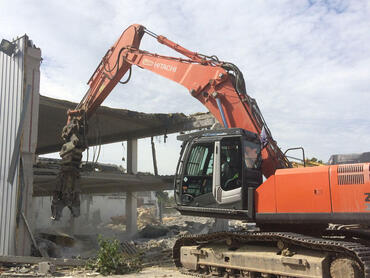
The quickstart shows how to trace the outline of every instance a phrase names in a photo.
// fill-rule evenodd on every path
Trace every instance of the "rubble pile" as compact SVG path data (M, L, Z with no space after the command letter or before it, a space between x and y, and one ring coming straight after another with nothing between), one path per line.
M156 216L156 208L154 207L150 207L146 208L144 207L140 207L136 210L138 210L138 216L137 221L138 229L141 230L147 226L150 225L159 225L160 223Z
M152 240L141 242L136 242L137 247L142 253L142 261L145 266L151 266L156 265L158 266L171 265L173 264L172 257L172 248L175 242L176 238L165 238L160 240Z
M15 266L5 267L4 266L0 267L0 277L11 277L16 275L20 275L23 277L34 277L39 275L38 272L38 266L36 265L24 264L26 265L19 265Z
M165 226L157 225L147 225L139 231L136 236L136 238L158 238L164 236L165 236L170 232L170 228Z
M154 266L173 267L172 254L172 249L177 239L182 236L200 234L206 234L214 231L215 225L215 219L189 216L184 216L177 212L170 214L166 214L162 219L162 223L156 218L156 212L154 207L140 207L138 210L138 233L132 237L129 237L124 233L126 229L126 216L117 216L111 218L111 223L95 227L95 232L90 229L90 233L84 233L77 235L70 235L66 232L57 231L53 230L41 231L37 234L38 247L46 250L51 257L76 258L89 259L96 258L99 248L97 241L98 235L102 234L104 238L118 239L120 243L120 251L123 256L136 257L140 259L140 263L143 267ZM0 268L0 272L8 274L11 276L17 273L23 273L24 276L54 275L53 271L59 271L45 264L41 269L39 265L22 265L20 264L13 267L8 267L4 269ZM233 220L229 222L230 226L230 230L253 230L256 226L240 221ZM86 274L89 270L74 269L70 268L64 271L71 273L77 271L74 275Z
M137 233L132 242L138 251L142 253L142 258L143 264L147 266L156 265L160 266L171 265L173 264L172 257L172 249L178 237L193 234L203 234L207 233L211 230L214 220L207 218L183 216L178 213L168 215L162 219L162 223L155 222L155 223L148 224Z
M93 272L85 269L83 263L82 265L80 260L80 266L64 265L59 265L60 262L52 263L54 262L44 261L43 262L41 258L39 262L27 263L0 263L0 278L11 277L70 277L71 275L82 274L82 273L89 276L93 275ZM95 275L100 273L95 273Z
M137 216L137 225L139 230L141 230L148 226L152 225L155 226L159 225L160 223L156 216L156 208L154 207L139 207L137 210L138 215ZM117 215L119 216L115 216L111 217L112 223L105 225L105 227L113 230L120 231L125 231L126 227L126 223L127 219L125 215Z
M105 228L115 231L124 232L126 231L126 226L125 224L117 223L119 224L110 223L106 225L105 224Z

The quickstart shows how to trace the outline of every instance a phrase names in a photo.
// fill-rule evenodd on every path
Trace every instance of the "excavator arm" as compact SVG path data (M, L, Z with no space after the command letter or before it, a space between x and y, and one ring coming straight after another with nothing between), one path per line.
M190 94L201 102L217 119L226 128L237 127L259 134L263 133L266 145L262 152L262 173L267 177L273 175L276 169L291 167L290 163L281 151L273 139L257 105L256 101L246 93L243 75L237 67L230 63L219 61L217 57L203 55L186 49L163 36L159 36L140 25L132 25L125 30L117 41L107 52L88 82L89 88L83 99L74 110L69 110L67 124L63 130L62 137L65 142L60 153L62 160L62 168L60 172L58 185L53 197L52 210L53 219L59 219L63 208L68 205L74 217L79 215L79 190L78 186L79 170L83 151L87 148L86 136L88 120L117 84L122 83L127 83L131 76L132 65L148 70L178 83L187 88ZM158 42L169 47L188 58L177 58L150 53L139 49L140 42L145 33L157 39ZM120 81L129 71L127 80L123 82Z

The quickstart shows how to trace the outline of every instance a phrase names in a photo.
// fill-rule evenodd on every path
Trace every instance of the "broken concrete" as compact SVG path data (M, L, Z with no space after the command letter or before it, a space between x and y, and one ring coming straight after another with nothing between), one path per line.
M172 253L172 249L175 242L179 236L209 233L213 229L214 223L214 219L198 217L183 216L178 213L173 213L164 215L162 224L151 220L151 208L139 208L143 219L137 219L145 223L149 223L140 230L134 239L124 238L122 231L119 232L117 237L106 233L108 229L113 229L122 225L124 228L125 217L115 218L113 223L108 227L98 227L95 235L91 235L89 241L79 235L70 235L56 231L40 231L37 236L40 237L42 233L44 238L48 238L57 245L53 248L59 248L64 252L63 256L81 257L86 259L96 257L98 246L95 242L98 234L102 234L104 238L118 238L121 242L121 252L126 255L131 256L140 255L140 260L143 267L153 267L164 266L172 270L168 273L173 273L174 277L180 277L173 266ZM7 258L8 265L15 263L12 267L5 270L6 275L14 277L21 271L25 272L23 276L48 276L53 275L78 277L95 276L99 274L83 268L64 267L69 265L78 266L86 262L85 260L38 258L33 257L32 259L21 257L23 258L11 259ZM246 222L238 221L230 221L233 230L241 228L245 229ZM133 277L138 277L146 272L148 276L142 277L153 277L145 270L139 273L135 273ZM75 242L74 246L67 247L70 238ZM49 263L56 266L56 273L55 275L53 267L49 268ZM36 267L40 262L43 267ZM84 248L78 247L79 244L84 245ZM2 265L0 256L0 266ZM63 270L59 266L64 266Z
M42 275L45 275L54 273L56 269L55 270L55 265L49 262L40 262L38 265L38 273Z
M23 256L0 256L0 264L37 264L41 262L49 262L57 266L83 266L87 263L86 262L85 260L76 259L56 258L43 258L39 257Z
M143 113L122 109L115 109L103 106L98 108L96 112L89 121L89 130L87 138L90 146L104 144L148 137L210 127L216 122L215 118L209 113L201 113L188 116L181 113L167 114L155 114ZM63 142L60 135L67 119L67 110L76 108L77 104L72 102L40 96L39 122L38 139L36 154L42 154L60 151Z
M125 192L151 191L158 190L171 190L173 187L173 176L156 176L144 173L132 174L123 173L123 170L118 167L113 165L95 164L92 166L91 163L83 167L81 173L80 185L81 187L81 194L93 194ZM55 190L54 186L56 182L60 167L60 160L40 158L38 163L34 167L34 186L33 195L34 197L43 196L51 196Z

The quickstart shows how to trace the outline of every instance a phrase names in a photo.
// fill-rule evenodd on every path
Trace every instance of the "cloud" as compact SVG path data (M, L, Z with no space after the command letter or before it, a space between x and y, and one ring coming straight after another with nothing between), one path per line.
M231 1L139 1L82 1L69 5L56 1L30 1L3 1L0 5L0 36L9 38L27 33L42 50L44 59L42 67L41 93L48 96L77 101L81 99L87 89L86 83L101 58L126 27L133 23L140 23L156 33L164 35L190 49L205 54L216 54L220 59L237 64L244 73L249 94L256 99L278 144L284 148L300 145L304 146L308 155L327 160L331 154L336 153L370 151L370 122L368 118L368 105L370 101L370 32L370 4L366 1ZM205 110L203 106L190 96L184 87L135 67L129 85L117 86L103 104L145 112L179 112L192 113ZM149 36L142 40L142 48L150 51L167 55L179 56L174 52L159 44ZM179 143L171 143L176 149Z

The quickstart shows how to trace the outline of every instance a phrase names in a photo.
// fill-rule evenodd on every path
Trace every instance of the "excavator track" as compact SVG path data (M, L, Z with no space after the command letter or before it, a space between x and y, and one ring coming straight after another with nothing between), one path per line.
M194 271L186 270L180 260L181 251L181 247L186 246L206 246L206 244L217 242L226 242L226 239L231 239L241 245L253 242L269 244L282 243L287 246L293 246L296 248L303 248L327 253L331 257L331 262L338 261L331 264L330 271L331 275L328 274L328 278L340 278L344 277L365 278L370 278L370 247L364 244L346 239L344 242L342 238L336 238L338 239L314 237L295 233L283 232L220 232L205 235L185 236L177 240L173 248L173 256L174 262L180 272L191 275L201 277L209 277L208 273L202 273L198 271ZM343 276L343 274L335 275L343 271L339 268L344 265L349 264L349 260L355 266L351 273ZM257 276L230 275L230 277L295 277L293 276L270 276L267 271L263 276ZM227 271L224 277L228 277Z

